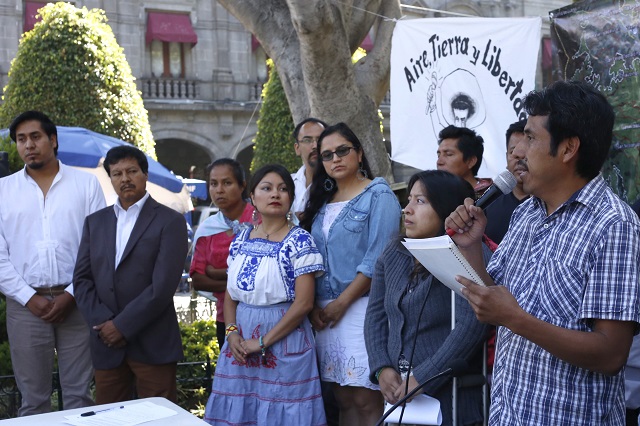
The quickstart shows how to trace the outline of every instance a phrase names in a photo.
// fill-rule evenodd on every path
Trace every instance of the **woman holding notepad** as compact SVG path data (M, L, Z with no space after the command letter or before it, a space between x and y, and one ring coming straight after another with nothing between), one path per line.
M401 243L403 237L398 237L389 243L376 263L365 321L365 341L369 358L370 378L374 383L378 383L386 402L394 403L429 378L446 369L452 360L462 358L480 370L482 360L481 349L488 327L478 321L468 302L460 296L455 295L455 328L452 329L452 291L432 276L409 252ZM473 197L473 188L464 180L447 172L431 170L418 173L410 178L408 203L404 210L406 237L415 239L436 237L445 234L444 220L466 197ZM459 389L457 401L457 425L472 425L483 421L482 386ZM452 384L450 378L443 377L427 384L422 391L440 401L444 425L452 425ZM486 248L486 262L491 252Z

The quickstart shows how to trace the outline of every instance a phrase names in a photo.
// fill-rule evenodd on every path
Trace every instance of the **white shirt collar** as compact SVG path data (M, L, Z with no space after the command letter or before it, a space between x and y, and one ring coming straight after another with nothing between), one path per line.
M149 197L150 196L148 191L146 191L144 196L137 202L135 203L131 206L128 208L135 208L139 210L140 211ZM118 197L116 201L114 204L114 210L117 216L119 212L123 212L127 211L121 205L120 200Z

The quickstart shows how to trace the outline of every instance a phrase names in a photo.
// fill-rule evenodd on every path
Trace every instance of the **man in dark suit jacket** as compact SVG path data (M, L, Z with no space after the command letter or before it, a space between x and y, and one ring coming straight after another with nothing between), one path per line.
M96 402L100 404L132 399L135 392L139 398L160 396L176 401L176 365L183 357L181 337L172 298L180 280L187 249L187 232L185 220L180 214L156 202L146 191L148 164L145 154L131 146L118 146L107 153L104 164L118 197L116 204L98 211L86 218L74 274L75 295L78 306L89 326L92 334L90 343L96 383Z

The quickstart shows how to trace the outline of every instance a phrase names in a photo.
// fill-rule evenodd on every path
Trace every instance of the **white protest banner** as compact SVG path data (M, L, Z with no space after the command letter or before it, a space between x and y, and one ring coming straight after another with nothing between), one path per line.
M521 99L534 88L540 43L541 17L529 18L433 18L397 21L392 40L391 65L391 101L390 128L393 160L420 169L436 169L438 132L448 125L471 128L484 138L484 155L479 177L494 177L506 167L505 153L506 149L505 133L510 123L526 117Z

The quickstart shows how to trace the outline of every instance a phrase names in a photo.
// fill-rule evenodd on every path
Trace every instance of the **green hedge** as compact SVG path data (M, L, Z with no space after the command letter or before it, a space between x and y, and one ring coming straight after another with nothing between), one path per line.
M9 136L4 137L0 137L0 151L8 152L9 160L9 169L10 173L14 173L19 170L24 166L24 163L18 154L16 144L12 142Z
M198 320L190 324L180 324L182 337L183 348L185 356L184 363L199 362L209 359L212 367L211 371L206 371L206 366L201 364L187 365L181 365L178 370L178 405L198 416L203 418L205 406L211 389L211 381L203 378L213 376L219 353L219 349L217 341L215 320Z
M216 335L216 325L214 320L198 320L191 324L180 324L185 359L178 368L178 405L187 410L202 417L211 387L211 378L214 372L219 353ZM13 375L8 339L6 331L6 303L4 298L0 298L0 375ZM207 371L206 366L201 363L209 358L211 370Z
M295 155L292 133L294 129L293 121L286 96L276 69L271 59L266 61L269 71L269 78L263 89L262 96L262 103L257 124L257 132L254 141L253 159L251 165L251 174L262 166L273 163L280 164L287 168L291 173L295 173L302 164L300 158Z
M11 64L7 85L4 89L3 103L0 107L0 128L8 127L12 119L24 111L33 109L43 111L58 125L83 127L130 142L155 158L154 142L148 119L148 115L123 50L118 44L103 10L97 9L77 8L70 3L59 2L44 6L38 11L43 19L21 37L17 53Z
M9 346L8 337L6 329L6 302L4 296L0 294L0 376L7 375L12 375L13 373L9 350Z

